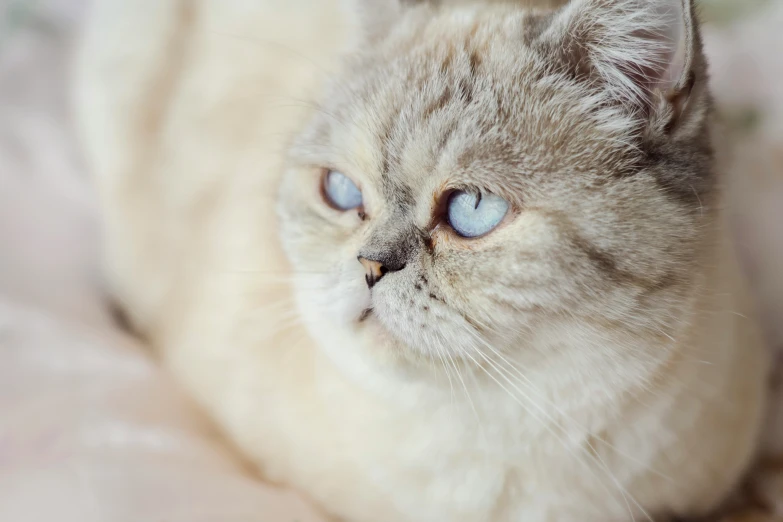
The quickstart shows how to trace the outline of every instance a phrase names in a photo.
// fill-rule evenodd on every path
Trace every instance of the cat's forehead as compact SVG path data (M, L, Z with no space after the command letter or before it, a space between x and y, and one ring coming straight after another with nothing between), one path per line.
M389 40L383 48L357 58L325 102L324 134L343 159L374 182L383 181L386 192L415 193L441 182L446 174L458 183L479 184L488 189L509 189L508 177L543 170L558 171L579 161L585 169L617 154L617 123L596 118L594 104L604 103L598 95L592 98L577 84L558 71L533 41L548 24L548 15L517 10L495 12L469 11L445 14L438 20L413 20L404 31Z

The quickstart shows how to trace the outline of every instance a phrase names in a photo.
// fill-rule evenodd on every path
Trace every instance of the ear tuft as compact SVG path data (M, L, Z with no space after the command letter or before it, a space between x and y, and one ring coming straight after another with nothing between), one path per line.
M694 19L692 0L573 0L560 11L544 36L562 50L563 58L581 74L589 74L593 80L598 79L613 99L647 111L661 99L670 99L680 90L687 89L691 81L691 70L696 52Z

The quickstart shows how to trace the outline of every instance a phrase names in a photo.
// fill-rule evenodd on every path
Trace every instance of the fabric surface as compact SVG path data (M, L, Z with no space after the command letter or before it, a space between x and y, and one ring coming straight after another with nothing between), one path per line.
M266 487L250 475L200 415L135 343L110 327L91 327L0 297L0 507L0 520L26 522L118 522L125 521L206 522L315 522L319 519L295 496Z
M95 204L72 131L68 109L67 74L70 55L86 5L83 0L0 0L0 520L27 522L222 521L306 522L320 520L297 496L265 486L256 479L139 344L116 328L102 298L98 265L99 239ZM735 177L741 245L768 320L771 341L783 338L783 274L783 230L783 70L778 50L783 49L783 3L755 0L737 9L738 1L706 0L704 14L717 21L705 34L713 64L714 86L724 118L736 137ZM770 420L771 446L783 439L782 414Z

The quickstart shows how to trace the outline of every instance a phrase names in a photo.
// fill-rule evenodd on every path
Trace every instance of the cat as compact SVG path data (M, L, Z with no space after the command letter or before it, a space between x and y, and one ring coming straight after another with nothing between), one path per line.
M104 0L95 9L78 67L77 106L104 214L107 280L133 325L159 352L163 361L268 480L299 488L334 517L355 522L665 521L707 515L728 495L749 467L759 435L769 363L742 283L725 219L722 183L713 152L712 107L697 18L691 0L573 0L562 6L393 0L134 3Z

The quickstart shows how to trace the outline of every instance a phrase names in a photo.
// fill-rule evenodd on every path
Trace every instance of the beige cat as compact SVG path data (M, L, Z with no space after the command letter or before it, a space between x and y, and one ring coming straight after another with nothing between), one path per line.
M105 213L108 274L113 292L174 373L269 479L297 487L338 517L355 522L625 521L698 516L711 511L736 484L752 457L760 423L767 369L766 357L744 296L722 213L722 194L710 140L711 108L698 28L689 0L574 0L556 12L495 3L458 6L396 0L139 1L98 1L80 65L79 110Z

